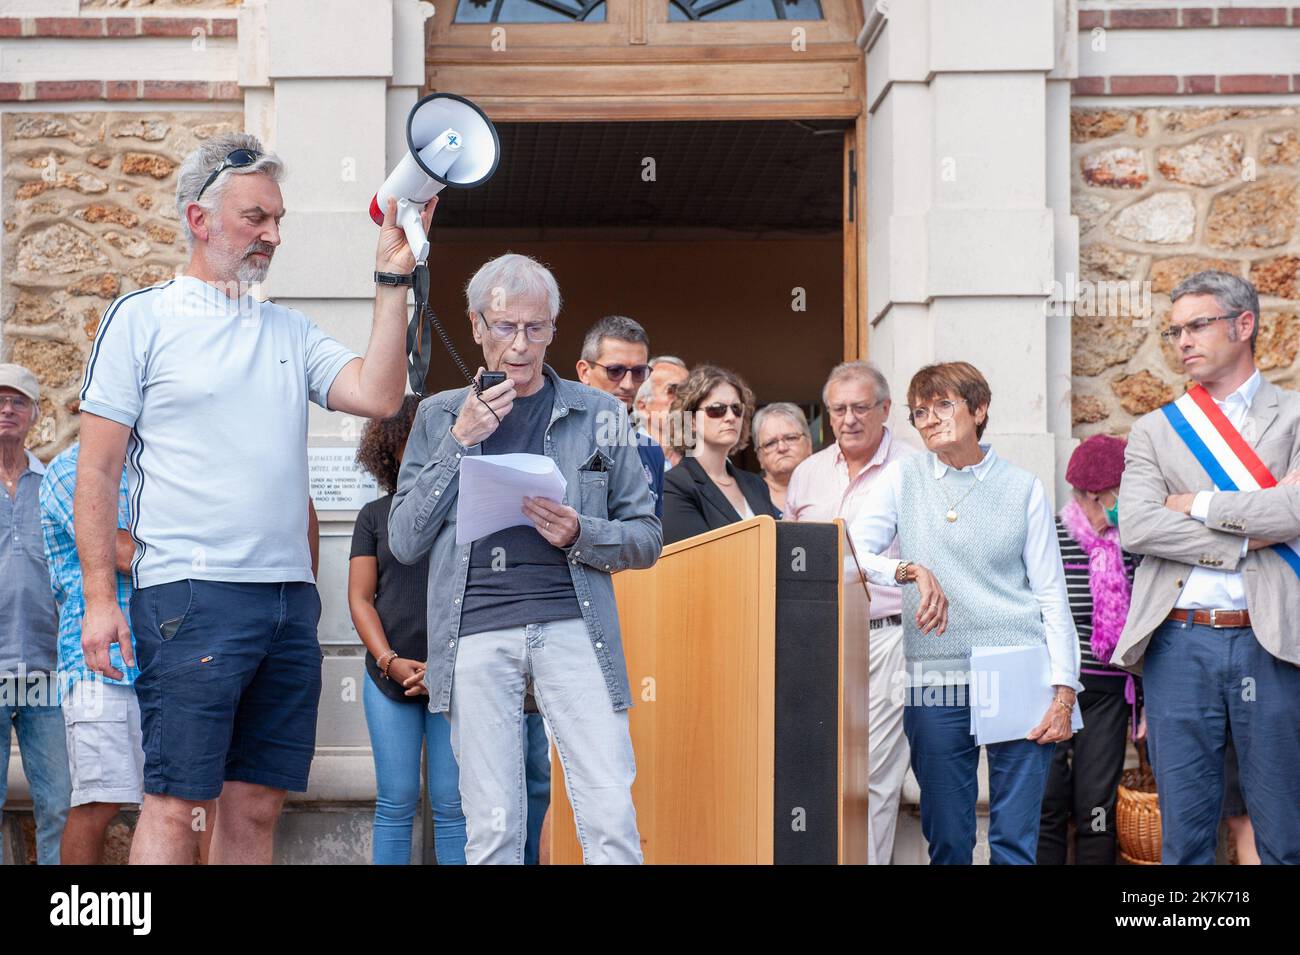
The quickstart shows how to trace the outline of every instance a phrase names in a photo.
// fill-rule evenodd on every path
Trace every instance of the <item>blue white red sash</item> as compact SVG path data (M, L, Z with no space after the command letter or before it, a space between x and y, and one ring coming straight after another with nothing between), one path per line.
M1202 386L1194 383L1182 397L1161 409L1171 425L1207 473L1219 491L1253 491L1277 486L1276 479ZM1274 549L1300 578L1300 539L1275 545Z

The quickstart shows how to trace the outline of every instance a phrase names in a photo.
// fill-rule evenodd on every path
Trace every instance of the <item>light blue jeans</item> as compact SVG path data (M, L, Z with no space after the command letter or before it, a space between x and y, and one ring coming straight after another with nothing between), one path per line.
M450 726L443 714L430 713L425 705L398 702L385 696L368 677L364 680L363 701L376 767L377 795L373 831L373 865L404 865L410 862L413 824L419 801L421 748L426 749L427 785L433 818L436 854L439 865L463 865L465 861L466 829L458 785L459 772L450 743ZM537 864L541 828L550 797L549 747L540 714L529 714L525 725L527 761L528 818L525 863Z
M450 710L451 740L461 770L460 789L467 825L466 860L471 864L521 864L524 860L526 820L526 758L521 731L525 682L531 674L534 696L550 730L561 763L585 863L641 864L642 856L631 791L636 768L625 711L615 712L583 619L571 619L478 633L461 638L457 650Z
M4 805L7 795L7 783L11 744L11 727L16 728L22 762L32 797L36 829L37 860L40 865L58 865L60 861L60 843L70 804L71 781L64 720L61 706L56 705L0 705L0 810ZM0 859L3 859L3 830L0 828Z

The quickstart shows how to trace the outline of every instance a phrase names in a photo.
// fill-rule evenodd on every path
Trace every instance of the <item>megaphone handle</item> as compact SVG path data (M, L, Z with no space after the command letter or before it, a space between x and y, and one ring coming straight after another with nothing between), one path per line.
M408 244L417 263L423 263L427 258L429 250L427 235L421 215L422 207L404 198L398 198L397 203L397 221L406 234Z

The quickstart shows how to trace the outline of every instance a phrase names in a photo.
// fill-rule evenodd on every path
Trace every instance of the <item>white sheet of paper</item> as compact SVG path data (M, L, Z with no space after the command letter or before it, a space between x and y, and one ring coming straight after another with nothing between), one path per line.
M1055 692L1051 684L1050 658L1045 644L1029 647L978 647L972 649L970 697L972 730L978 746L1023 738L1042 720L1052 702ZM1077 699L1071 717L1072 728L1076 731L1084 727Z
M508 527L533 525L522 511L524 497L539 497L563 503L567 482L551 459L543 455L522 453L468 456L461 460L458 492L456 541L458 545L469 543Z

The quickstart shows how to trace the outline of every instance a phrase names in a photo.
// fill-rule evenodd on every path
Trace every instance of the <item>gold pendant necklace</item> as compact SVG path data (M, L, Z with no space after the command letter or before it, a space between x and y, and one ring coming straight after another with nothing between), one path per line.
M949 497L945 485L944 490L944 496L949 502L949 508L945 516L948 523L953 523L957 521L958 515L956 508L966 499L979 483L978 477L972 483L971 487L954 504ZM941 478L941 486L945 480Z

